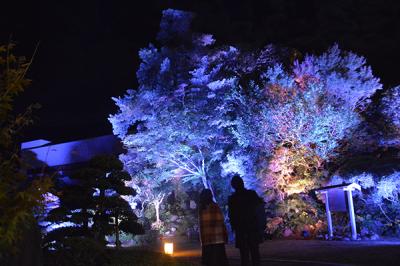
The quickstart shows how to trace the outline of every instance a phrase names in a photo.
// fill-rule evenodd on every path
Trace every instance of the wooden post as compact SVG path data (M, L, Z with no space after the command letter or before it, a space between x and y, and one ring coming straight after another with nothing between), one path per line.
M347 194L347 208L349 212L350 225L351 229L351 240L357 240L357 233L355 215L353 200L352 195L352 191L355 190L361 191L361 185L354 183L349 184L335 185L321 188L316 190L316 194L325 194L325 199L326 215L328 224L329 238L333 238L333 229L329 199L329 191L340 189L340 193L336 192L332 194L334 200L338 201L332 205L334 211L345 211L345 196L346 194L341 192L342 188L344 193L345 190Z
M329 205L329 200L328 191L323 191L325 192L321 192L325 195L325 201L326 213L328 225L328 229L329 239L332 239L333 237L333 227L331 213Z
M348 208L350 221L351 231L351 239L353 240L357 240L357 232L356 225L354 208L352 194L352 190L351 188L347 188L348 204Z

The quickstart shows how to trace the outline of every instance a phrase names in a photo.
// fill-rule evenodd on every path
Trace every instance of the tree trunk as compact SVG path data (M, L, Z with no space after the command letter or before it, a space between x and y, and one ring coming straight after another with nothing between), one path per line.
M156 213L156 223L159 224L161 222L160 219L159 211L161 202L157 200L156 200L154 204Z
M89 224L88 211L85 207L83 210L82 208L82 212L85 217L83 223L83 228L86 235L88 235L89 231Z
M165 196L165 194L163 193L159 193L156 197L152 202L153 206L154 205L156 213L156 222L154 224L157 228L158 230L161 225L160 214L160 209L161 203L162 203Z
M205 189L209 189L209 185L207 179L205 175L202 175L201 177L203 185Z
M114 225L115 231L115 241L116 247L118 250L121 246L119 231L119 227L118 216L119 215L115 216L115 227Z
M99 194L99 200L100 204L99 205L99 209L97 213L96 212L97 220L97 233L96 231L97 236L96 239L98 239L100 241L104 241L105 237L105 233L104 230L105 224L104 224L107 219L105 219L104 214L104 207L105 195L105 191L104 189L100 189Z
M211 184L207 178L206 175L203 175L202 178L203 185L205 189L207 189L211 190L211 192L213 196L213 200L216 202L217 202L215 196L213 189Z

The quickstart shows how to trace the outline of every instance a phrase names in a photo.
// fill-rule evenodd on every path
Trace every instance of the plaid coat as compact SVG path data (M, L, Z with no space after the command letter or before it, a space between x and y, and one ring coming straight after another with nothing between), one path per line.
M200 238L202 245L219 244L227 243L228 236L227 235L227 230L224 221L224 217L220 209L216 203L210 203L205 210L200 210L199 216L200 232Z

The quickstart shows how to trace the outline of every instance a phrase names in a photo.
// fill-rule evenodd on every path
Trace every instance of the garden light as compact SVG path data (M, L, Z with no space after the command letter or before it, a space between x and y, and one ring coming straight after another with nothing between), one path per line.
M167 243L164 243L164 253L168 255L173 255L174 250L174 246L173 243L169 242L165 242Z

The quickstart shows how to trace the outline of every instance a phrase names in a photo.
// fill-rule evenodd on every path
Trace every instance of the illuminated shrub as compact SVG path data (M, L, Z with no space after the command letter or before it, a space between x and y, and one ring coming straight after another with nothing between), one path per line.
M326 229L326 224L320 218L324 216L323 211L318 204L307 195L303 194L292 194L281 201L271 202L273 208L269 208L270 214L267 223L267 233L274 236L294 238L315 237L323 233Z

